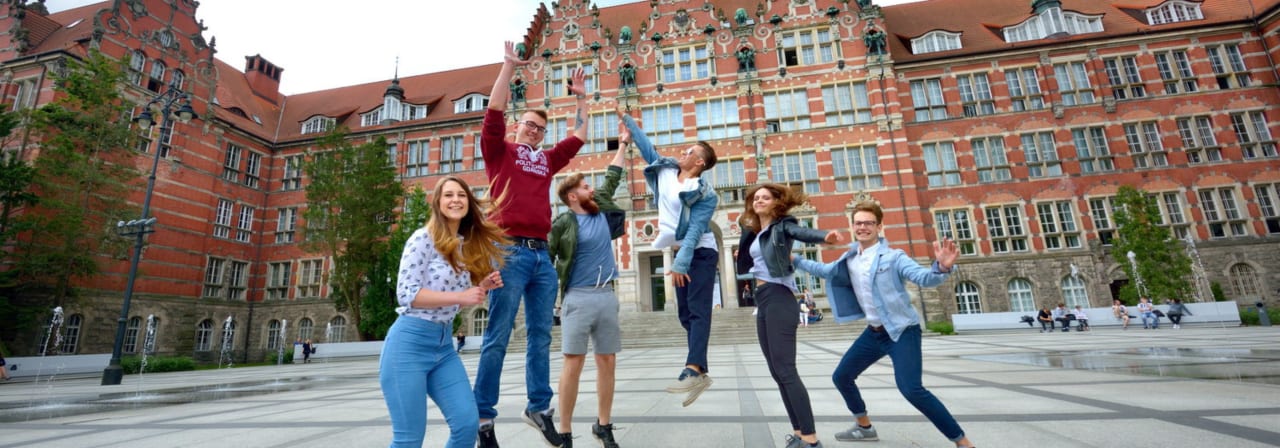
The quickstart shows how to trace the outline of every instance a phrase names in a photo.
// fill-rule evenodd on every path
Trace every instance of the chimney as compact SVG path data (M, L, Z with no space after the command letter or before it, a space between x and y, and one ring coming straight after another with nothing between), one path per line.
M279 90L280 77L284 69L273 64L260 55L246 56L245 75L250 88L257 95L278 104Z

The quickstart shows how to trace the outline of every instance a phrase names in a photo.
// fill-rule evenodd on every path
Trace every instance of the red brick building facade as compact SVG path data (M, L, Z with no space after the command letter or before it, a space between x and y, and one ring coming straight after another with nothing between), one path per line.
M1280 277L1280 164L1274 134L1280 132L1276 0L1150 0L1121 4L1092 0L940 0L883 7L836 0L654 0L598 9L589 2L562 1L537 9L523 42L533 63L517 71L510 117L528 107L550 111L548 141L565 137L573 105L564 85L573 67L589 68L591 139L567 169L602 177L618 135L614 104L627 106L665 153L702 139L715 146L720 162L708 175L722 195L713 225L721 240L721 281L725 307L739 306L731 269L745 187L764 181L785 182L809 193L810 202L795 212L803 222L825 229L848 229L848 207L860 198L880 201L886 212L886 238L923 260L941 235L962 245L961 271L937 290L921 291L920 304L931 321L956 313L1030 310L1051 302L1104 306L1125 275L1108 253L1114 222L1109 198L1124 184L1157 194L1167 226L1194 242L1203 269L1202 296L1213 281L1233 300L1277 302ZM135 83L125 88L141 104L178 74L202 118L161 137L165 151L152 208L160 224L149 238L130 314L160 317L160 351L201 354L216 349L227 316L236 323L235 348L255 353L271 349L283 326L285 339L352 340L347 317L326 300L328 260L299 249L306 183L296 163L332 125L345 125L360 143L384 136L403 182L430 190L439 174L458 174L474 185L487 184L477 146L480 122L497 64L287 96L277 90L283 70L260 56L247 57L242 71L216 58L199 25L195 1L115 0L53 14L0 6L0 91L18 108L44 104L52 94L47 74L61 58L79 57L94 46L115 58L135 54ZM673 294L660 272L672 255L651 249L657 214L647 203L639 156L631 153L622 203L630 205L630 231L616 244L623 308L637 312L659 311ZM115 259L67 312L79 318L78 353L109 351L128 262ZM832 260L840 249L801 248L806 256ZM484 309L465 312L473 331L484 329ZM805 277L799 284L824 298L823 283Z

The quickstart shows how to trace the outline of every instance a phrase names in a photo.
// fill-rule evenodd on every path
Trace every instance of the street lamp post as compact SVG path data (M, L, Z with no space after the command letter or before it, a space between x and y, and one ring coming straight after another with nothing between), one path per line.
M117 234L135 237L134 249L128 274L124 297L109 364L104 370L101 385L120 385L123 375L121 364L122 346L139 263L141 259L146 234L153 232L157 219L149 216L149 210L155 186L158 164L161 157L160 137L159 135L154 149L153 162L149 175L140 220L120 221L117 225ZM197 116L191 106L188 95L175 85L169 85L165 91L152 98L143 111L134 121L143 128L150 128L154 123L151 110L158 108L162 116L161 130L171 129L173 119L186 123ZM172 110L175 105L179 105L176 111Z

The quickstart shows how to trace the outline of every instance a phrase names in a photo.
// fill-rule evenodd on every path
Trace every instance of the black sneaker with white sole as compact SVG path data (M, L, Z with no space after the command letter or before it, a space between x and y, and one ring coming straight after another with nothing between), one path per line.
M536 429L540 432L545 443L549 446L554 447L558 447L562 445L563 441L560 435L557 431L552 416L555 410L549 410L545 412L532 412L525 410L522 414L522 419L528 424Z
M490 422L489 424L481 425L478 432L477 443L477 448L500 448L496 439L496 435L494 431L494 425Z
M595 438L599 440L604 448L620 448L614 438L613 431L614 427L613 424L604 425L600 425L598 419L592 426L592 432Z

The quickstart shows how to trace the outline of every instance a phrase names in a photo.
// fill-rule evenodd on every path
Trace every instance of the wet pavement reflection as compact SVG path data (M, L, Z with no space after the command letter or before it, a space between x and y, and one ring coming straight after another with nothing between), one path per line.
M1126 373L1166 377L1203 379L1272 384L1280 384L1280 350L1232 348L1215 349L1162 347L1158 348L1137 348L1118 350L1070 351L971 355L960 356L965 359L995 362L1118 373Z

